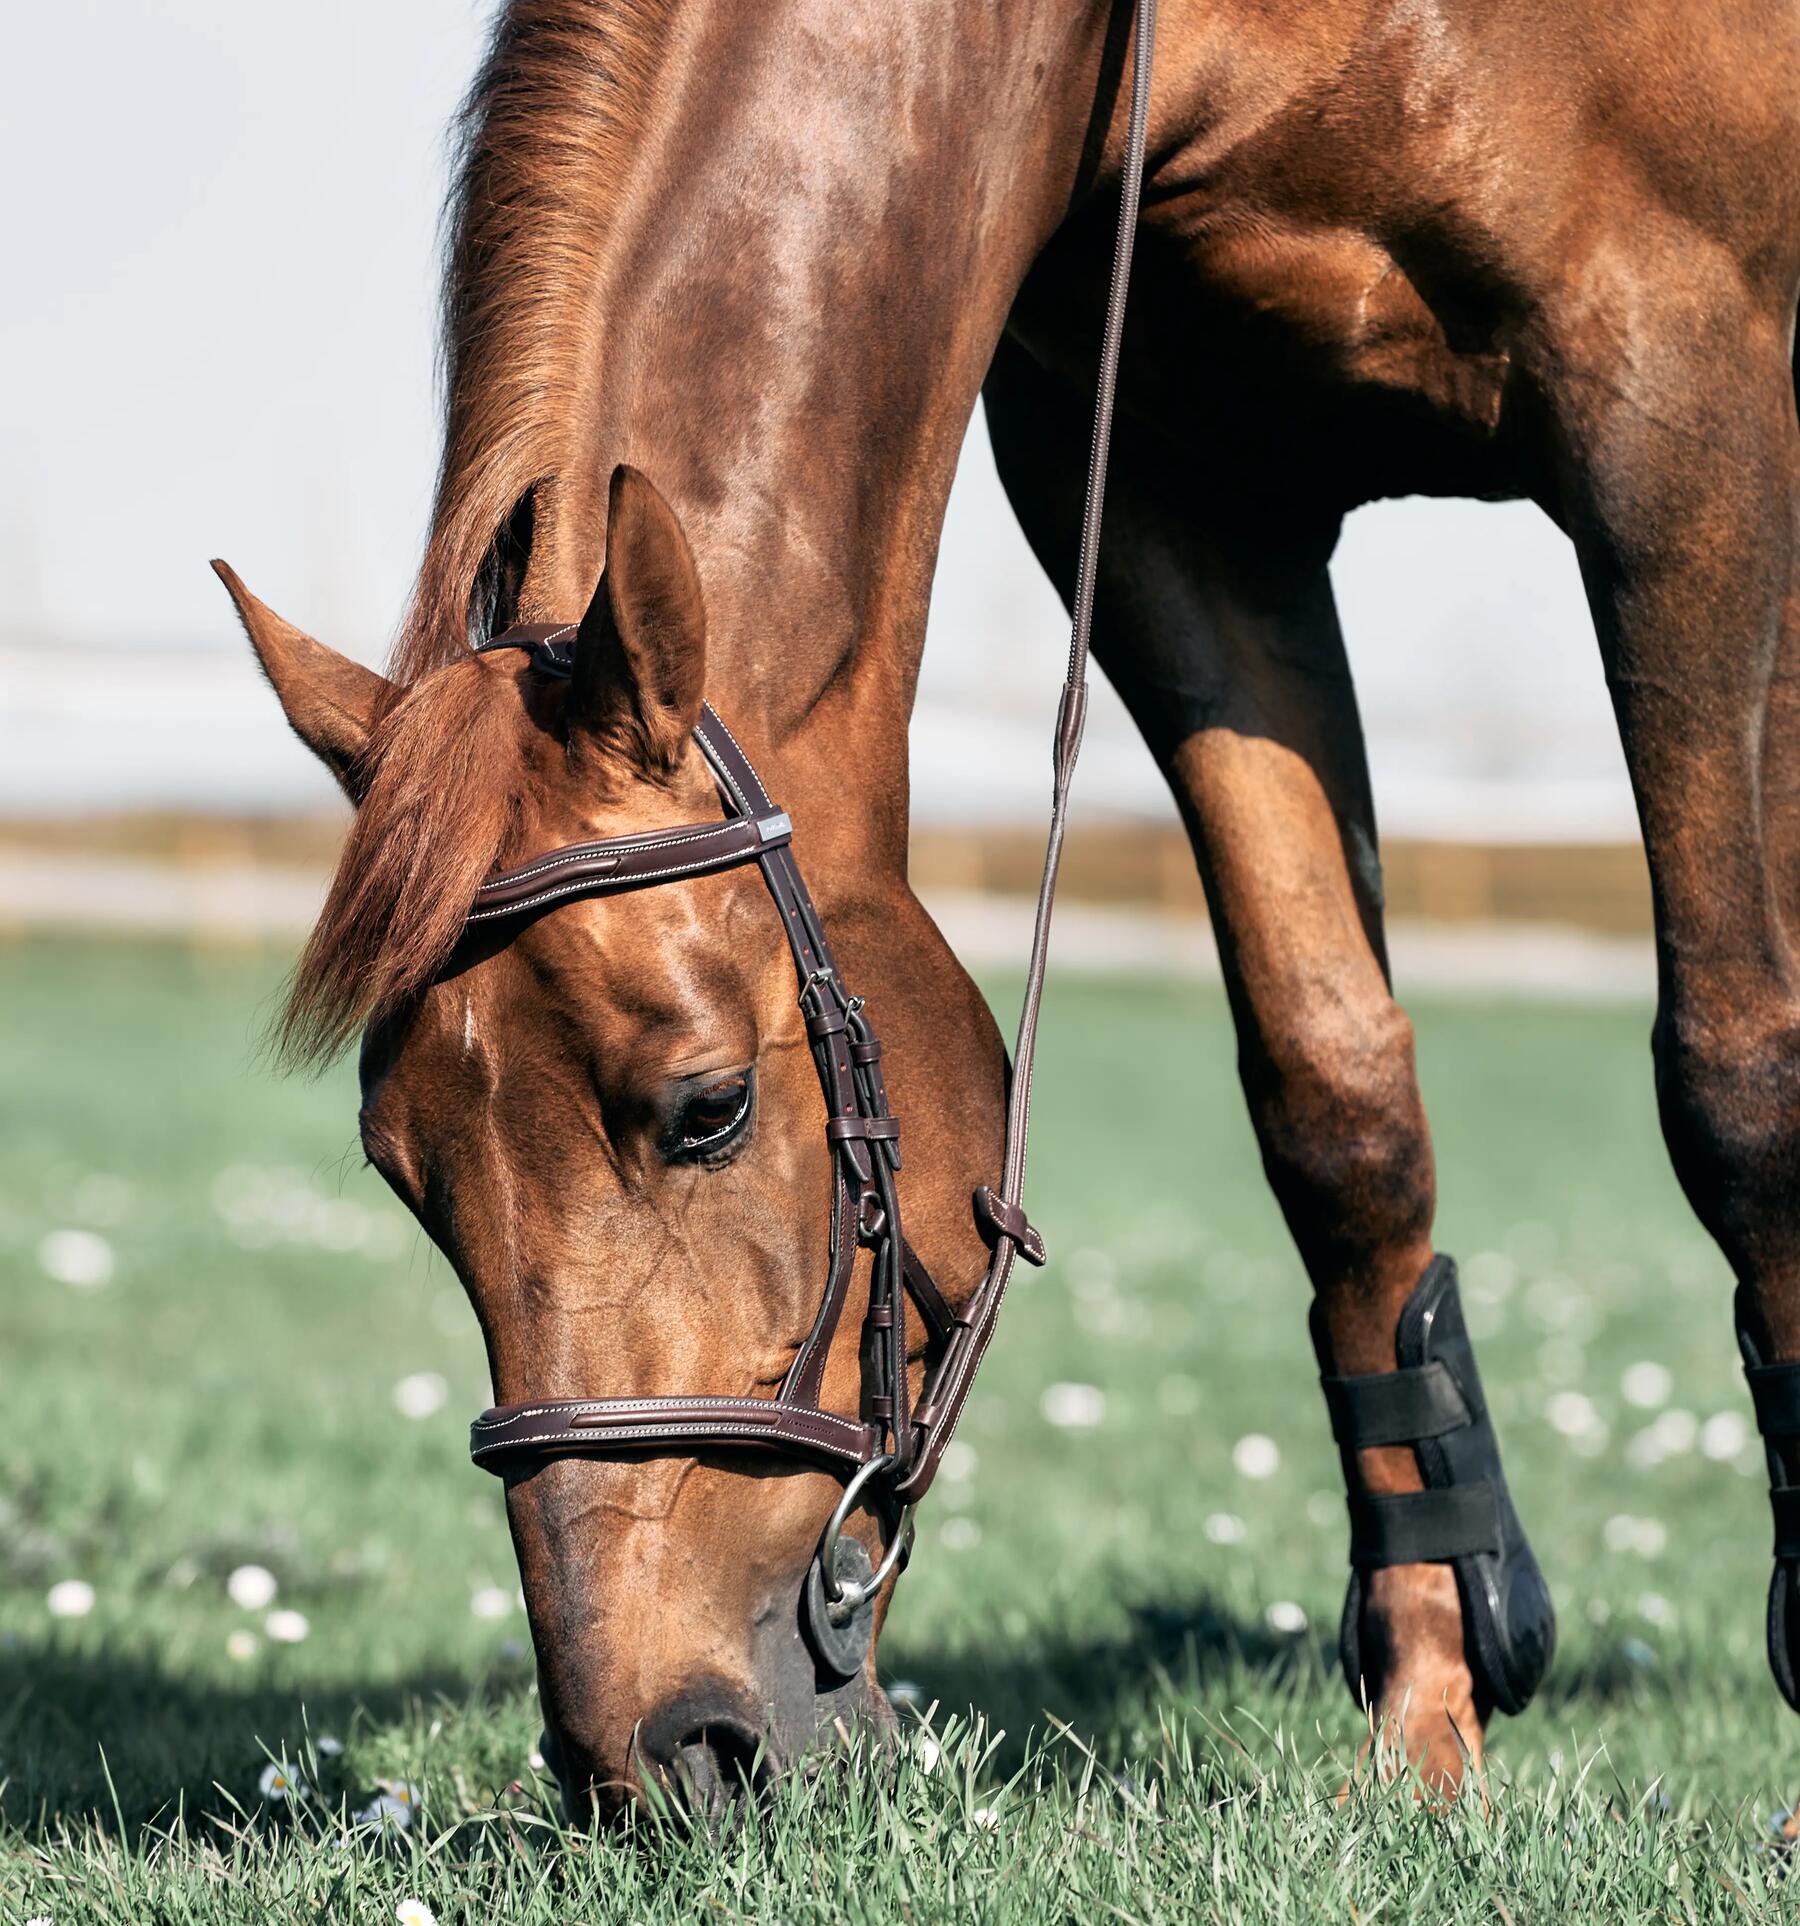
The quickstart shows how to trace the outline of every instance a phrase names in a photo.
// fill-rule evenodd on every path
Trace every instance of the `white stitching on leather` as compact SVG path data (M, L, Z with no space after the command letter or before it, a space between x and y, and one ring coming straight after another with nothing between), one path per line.
M868 1428L860 1422L815 1408L785 1406L775 1399L712 1397L675 1397L662 1399L628 1399L580 1401L554 1401L508 1413L504 1418L489 1419L483 1415L472 1421L472 1429L500 1431L528 1419L565 1412L576 1413L607 1411L641 1413L652 1420L656 1413L677 1405L719 1412L722 1419L730 1411L745 1411L771 1415L771 1429L783 1411L799 1416L805 1423L820 1422L862 1436ZM583 1435L606 1435L597 1427Z
M714 719L760 788L760 777L756 775L753 763L723 718L714 713Z
M521 1448L534 1448L562 1443L590 1443L609 1438L613 1441L629 1443L681 1437L735 1439L751 1447L765 1438L775 1440L781 1436L775 1431L742 1440L736 1431L727 1425L687 1425L659 1424L640 1428L623 1428L613 1433L598 1433L592 1429L544 1434L530 1438ZM863 1451L851 1452L824 1439L799 1440L810 1449L865 1462L867 1454ZM484 1455L507 1448L505 1441L497 1440L492 1444L475 1447L470 1456L478 1463Z
M740 850L728 849L682 864L651 871L630 873L620 880L632 887L708 872L756 860L761 851L753 847ZM496 904L472 911L466 920L471 923L519 914L613 880L609 872L578 877L566 883L515 902Z
M708 754L708 761L714 773L727 787L742 816L749 817L757 813L752 807L749 799L723 758L706 733L704 724L695 724L694 735ZM722 720L715 713L713 718L724 733L738 747Z
M567 846L534 863L494 878L479 887L477 898L489 890L513 885L567 862L606 852L616 844L630 839L614 838ZM682 829L658 840L630 841L632 851L650 852L662 848L672 848L704 838L716 838L742 827L743 818Z

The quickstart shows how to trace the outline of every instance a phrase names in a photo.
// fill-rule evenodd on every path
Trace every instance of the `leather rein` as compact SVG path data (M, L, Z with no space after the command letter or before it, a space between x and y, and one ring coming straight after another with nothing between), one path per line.
M558 1455L610 1456L722 1446L777 1450L833 1469L847 1480L809 1576L829 1623L815 1625L815 1642L857 1619L866 1643L869 1602L908 1556L911 1509L929 1490L991 1338L1016 1259L1042 1265L1045 1247L1023 1212L1032 1071L1070 787L1085 722L1094 576L1128 277L1144 162L1156 0L1138 0L1126 155L1103 338L1068 661L1053 740L1053 803L1010 1087L1001 1182L974 1190L975 1220L992 1253L986 1274L961 1310L952 1307L902 1233L900 1131L883 1082L880 1044L862 999L845 986L793 851L794 823L771 800L749 759L712 707L704 705L693 736L715 779L726 814L710 822L566 846L488 881L476 894L470 924L520 918L572 899L660 885L755 862L780 914L799 982L799 999L825 1105L832 1178L829 1270L816 1320L773 1397L681 1396L541 1399L487 1409L471 1426L472 1460L495 1474ZM859 1249L870 1251L869 1299L860 1339L861 1399L855 1418L820 1406L825 1367L852 1284ZM566 679L573 671L578 625L515 625L481 649L523 649L539 672ZM865 1492L889 1518L885 1556L876 1570L841 1528ZM925 1377L916 1405L908 1397L908 1300L925 1327Z

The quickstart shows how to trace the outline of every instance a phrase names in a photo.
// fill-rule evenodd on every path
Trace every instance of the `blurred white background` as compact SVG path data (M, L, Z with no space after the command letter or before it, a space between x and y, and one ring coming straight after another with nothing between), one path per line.
M201 0L62 0L9 23L13 78L0 155L12 191L14 272L0 318L0 813L156 803L263 810L325 803L330 791L259 687L206 558L223 553L285 614L346 650L377 660L401 610L422 540L435 462L434 309L448 120L476 65L492 0L330 0L295 9ZM1406 501L1355 516L1335 570L1362 693L1383 829L1410 837L1533 842L1631 837L1635 820L1571 552L1535 509ZM977 419L949 513L913 744L916 814L926 821L1035 821L1047 803L1047 735L1065 623L1001 496ZM1116 704L1102 699L1091 730L1080 807L1093 815L1167 812L1158 780Z

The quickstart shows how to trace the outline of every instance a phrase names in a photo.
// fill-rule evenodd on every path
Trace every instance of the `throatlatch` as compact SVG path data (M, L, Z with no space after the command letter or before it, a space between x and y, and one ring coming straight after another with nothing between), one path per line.
M1800 1711L1800 1363L1763 1363L1769 1342L1744 1286L1740 1285L1734 1301L1738 1340L1759 1429L1765 1443L1774 1529L1774 1565L1767 1603L1767 1646L1770 1665L1778 1686L1791 1707Z
M1510 1498L1461 1308L1453 1260L1434 1258L1403 1308L1396 1332L1397 1371L1359 1376L1336 1376L1317 1304L1310 1323L1333 1432L1343 1461L1351 1524L1351 1574L1340 1631L1340 1656L1349 1689L1360 1705L1368 1692L1360 1653L1365 1579L1375 1569L1410 1563L1449 1563L1457 1577L1469 1664L1499 1710L1511 1714L1524 1710L1549 1666L1555 1639L1554 1613L1545 1583ZM1363 1448L1411 1445L1425 1489L1385 1495L1365 1488L1357 1454Z

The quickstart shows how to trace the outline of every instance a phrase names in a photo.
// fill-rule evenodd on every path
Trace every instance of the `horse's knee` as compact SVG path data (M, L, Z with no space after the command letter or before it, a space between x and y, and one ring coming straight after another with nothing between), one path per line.
M1315 1282L1362 1270L1380 1250L1427 1234L1435 1203L1430 1139L1415 1076L1412 1027L1404 1012L1389 999L1313 1008L1279 1033L1265 1032L1243 1062L1245 1082L1268 1176Z
M1673 1165L1690 1201L1741 1277L1758 1278L1789 1270L1800 1255L1800 1210L1796 1210L1795 1172L1800 1169L1800 1006L1777 996L1740 995L1710 1000L1705 1011L1669 1004L1659 1014L1653 1040L1660 1114Z

